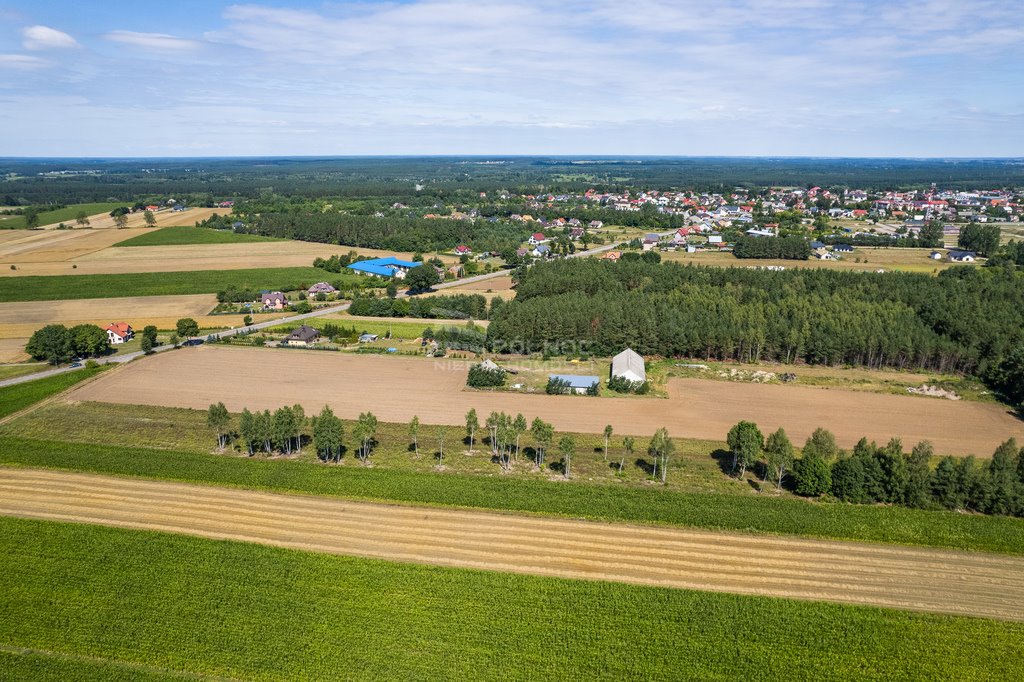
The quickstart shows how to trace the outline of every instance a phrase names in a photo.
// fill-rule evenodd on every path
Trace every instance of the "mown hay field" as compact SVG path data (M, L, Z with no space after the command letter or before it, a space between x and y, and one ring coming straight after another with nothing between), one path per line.
M819 268L873 272L877 270L913 272L922 273L936 273L957 265L947 260L935 261L928 258L933 249L862 247L856 247L853 253L843 254L841 259L836 261L819 260L813 257L805 261L772 259L737 259L732 253L711 251L694 253L678 252L667 252L661 254L663 260L687 264L729 267L754 267L779 266L787 268Z
M213 539L251 542L307 551L562 578L593 580L881 606L908 610L1024 621L1024 558L783 537L762 537L674 528L650 528L575 520L502 515L481 511L398 506L66 472L0 467L0 515L189 534Z
M851 606L423 566L335 556L158 533L2 517L0 521L0 568L6 578L0 592L0 638L5 644L3 663L31 678L112 674L138 680L157 673L244 679L672 679L684 674L698 679L1017 679L1023 673L1018 653L1024 633L1019 624ZM985 642L964 655L963 642Z
M454 360L373 356L290 350L220 347L197 348L136 363L126 372L83 388L75 399L201 408L220 400L236 413L244 408L273 409L286 404L303 404L309 412L329 404L339 415L350 419L369 409L384 421L406 422L417 414L425 423L458 425L471 407L484 415L494 410L544 418L560 430L599 434L608 423L619 433L648 436L664 425L676 437L721 440L735 422L745 419L757 422L766 433L783 426L794 441L801 442L818 426L834 431L840 446L850 448L863 436L882 442L898 436L908 445L930 439L938 454L989 456L1000 443L1012 436L1024 441L1024 423L1001 405L911 396L887 395L803 386L747 384L698 379L670 379L667 385L668 398L597 398L467 390L465 384L468 363ZM264 366L258 375L245 371L254 364Z

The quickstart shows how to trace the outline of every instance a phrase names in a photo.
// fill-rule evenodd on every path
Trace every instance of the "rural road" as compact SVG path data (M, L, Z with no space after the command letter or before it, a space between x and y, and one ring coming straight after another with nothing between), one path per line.
M227 330L214 334L214 338L225 338L245 332L250 332L346 311L351 304L345 303L340 305L321 308L308 313L300 314ZM81 368L62 366L36 373L0 380L0 388L73 371ZM454 281L434 285L433 290L442 290L459 287L509 274L509 270L497 270L490 273L481 274ZM124 363L137 359L145 354L141 351L95 359L98 364ZM619 244L613 243L569 255L573 258L591 256L614 248ZM172 350L173 346L163 345L152 350L157 353ZM397 297L408 297L407 292L400 292Z
M0 513L12 516L142 529L265 544L308 551L485 570L879 606L901 609L1024 621L1024 558L898 546L738 534L512 515L479 511L401 506L34 469L0 468Z

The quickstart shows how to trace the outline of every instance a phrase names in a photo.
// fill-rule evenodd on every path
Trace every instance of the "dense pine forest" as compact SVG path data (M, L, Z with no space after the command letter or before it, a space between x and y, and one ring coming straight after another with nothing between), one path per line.
M283 196L322 197L378 197L389 202L417 194L445 198L461 192L505 190L522 193L573 191L592 187L605 190L690 188L719 192L737 187L796 186L847 184L868 189L892 189L954 184L964 189L1024 184L1024 165L1013 159L861 159L698 157L620 157L576 159L567 157L416 157L304 158L0 159L0 206L68 204L101 201L131 201L140 196L187 198L189 205L202 205L217 198L258 198L270 192Z
M259 235L291 239L406 252L448 250L462 243L478 251L498 251L517 248L527 238L531 231L528 227L479 221L352 215L332 211L317 213L284 213L257 215L235 231Z
M495 350L561 353L572 347L591 353L612 354L628 346L645 355L680 356L747 361L769 360L878 367L915 368L974 373L1011 388L1017 374L1006 364L1021 356L1024 343L1024 277L1008 269L951 268L937 276L897 273L865 273L824 270L772 271L627 261L574 260L545 263L519 272L516 300L492 312L488 340Z

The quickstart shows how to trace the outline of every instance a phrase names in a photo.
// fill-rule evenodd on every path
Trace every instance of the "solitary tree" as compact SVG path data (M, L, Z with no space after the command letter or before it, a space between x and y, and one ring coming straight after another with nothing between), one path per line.
M318 416L313 419L313 443L318 455L329 461L334 457L336 462L340 460L344 429L341 420L337 418L328 406L324 406Z
M570 436L566 435L561 438L559 442L559 449L563 458L563 473L565 478L569 478L570 476L571 459L575 449L575 440Z
M531 426L531 434L535 442L536 450L536 466L539 467L543 466L545 452L550 445L554 435L552 426L539 418L535 418Z
M515 457L518 461L520 450L520 438L528 429L527 421L524 416L520 412L515 418L512 426L515 438Z
M223 450L226 446L229 432L230 416L228 411L223 402L215 404L211 404L208 409L208 425L216 431L218 442L218 449ZM143 341L147 340L144 337Z
M438 461L443 463L443 451L445 439L445 432L443 427L438 427L437 433L438 437L439 447L439 456Z
M83 210L78 212L75 219L77 224L82 227L85 227L91 225L87 213Z
M669 436L666 428L663 427L658 429L652 438L648 451L654 460L654 474L656 478L660 464L661 476L661 480L664 485L667 481L667 474L668 462L672 453L674 452L674 444Z
M113 217L114 222L117 229L122 229L126 227L128 218L126 214L122 213L119 213Z
M607 462L608 456L609 440L613 434L613 427L609 424L604 427L603 436L604 434L604 461Z
M418 416L414 416L409 424L409 434L413 442L415 456L419 458L418 445L418 438L420 423Z
M197 322L192 318L180 318L176 324L176 330L178 335L187 339L199 335L199 327Z
M475 432L479 427L479 422L475 408L471 408L466 415L466 429L469 440L469 444L470 448L468 452L472 453L474 444Z
M623 447L624 449L620 461L618 471L620 475L623 471L624 461L627 456L632 457L634 452L635 444L634 438L630 436L626 436L623 440Z
M754 423L747 421L741 421L730 430L727 436L727 442L733 455L732 466L732 472L736 473L739 468L738 478L743 478L748 467L758 460L764 443L763 435Z
M145 210L143 215L145 223L147 227L152 227L156 225L156 218L151 210Z
M794 449L783 428L779 428L776 432L770 434L765 444L766 466L766 477L776 483L776 487L781 490L782 482L786 472L792 467L794 456Z
M411 291L422 291L429 290L432 286L441 282L441 278L434 266L427 263L408 270L404 281Z

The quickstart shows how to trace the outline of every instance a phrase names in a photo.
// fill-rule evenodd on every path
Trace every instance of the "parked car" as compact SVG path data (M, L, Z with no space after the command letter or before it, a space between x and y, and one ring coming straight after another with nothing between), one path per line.
M80 362L74 362L68 367L73 368L75 368L82 367L84 363Z

